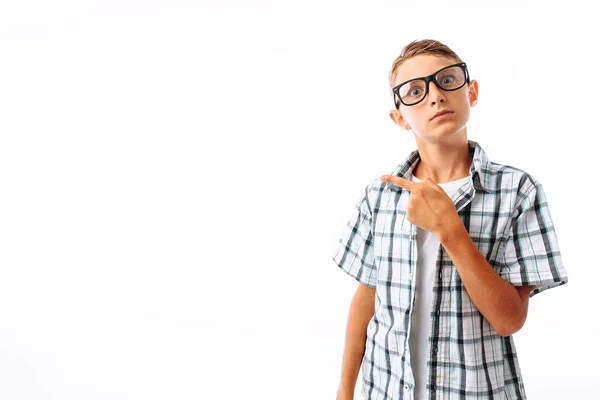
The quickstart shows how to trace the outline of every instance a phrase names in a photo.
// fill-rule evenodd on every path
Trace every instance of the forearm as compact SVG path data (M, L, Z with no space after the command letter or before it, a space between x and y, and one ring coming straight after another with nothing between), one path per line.
M347 321L345 337L345 341L339 392L347 395L352 399L365 348L367 326L374 313L374 289L364 287L358 289L352 300Z
M505 336L520 329L524 321L522 300L516 288L497 274L489 264L473 242L461 221L457 220L439 237L440 241L455 265L462 282L470 298L476 307L491 325L498 334Z

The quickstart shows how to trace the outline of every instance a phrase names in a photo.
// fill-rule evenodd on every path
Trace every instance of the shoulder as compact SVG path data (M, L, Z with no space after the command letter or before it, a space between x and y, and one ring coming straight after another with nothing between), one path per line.
M379 210L382 199L386 194L388 188L387 183L382 181L379 176L370 180L364 185L359 201L361 207L363 207L365 211L371 214L375 211Z
M509 209L512 218L519 217L526 209L535 211L535 213L543 212L547 206L547 202L544 189L540 181L531 173L515 166L491 162L489 164L490 174L488 178L496 194Z
M490 184L490 186L503 193L512 195L525 196L527 195L532 191L542 186L541 184L534 175L520 168L510 165L493 162L489 162L486 167L485 173Z

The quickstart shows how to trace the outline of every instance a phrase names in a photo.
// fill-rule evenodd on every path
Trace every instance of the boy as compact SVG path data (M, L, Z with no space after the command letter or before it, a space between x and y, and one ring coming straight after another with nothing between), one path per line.
M543 186L531 175L517 168L492 162L477 142L467 139L467 123L478 96L478 82L470 79L466 64L447 46L433 39L409 43L393 64L389 77L396 108L389 115L397 125L414 133L417 147L392 173L373 180L362 193L338 243L333 259L340 268L359 282L350 307L338 400L353 399L355 383L362 362L363 396L367 400L482 399L527 399L512 335L525 324L529 298L542 291L568 283Z

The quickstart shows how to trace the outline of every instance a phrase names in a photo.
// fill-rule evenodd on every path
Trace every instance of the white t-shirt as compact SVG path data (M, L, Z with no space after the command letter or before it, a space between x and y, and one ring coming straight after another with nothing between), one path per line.
M417 239L418 253L416 270L413 275L416 282L414 305L411 316L409 342L410 356L413 374L415 381L415 400L427 400L426 384L427 380L428 340L430 332L430 327L433 296L434 277L440 242L431 232L424 230L417 226ZM452 199L459 188L471 178L468 176L455 181L438 184L447 194ZM417 182L422 181L411 174L411 180Z

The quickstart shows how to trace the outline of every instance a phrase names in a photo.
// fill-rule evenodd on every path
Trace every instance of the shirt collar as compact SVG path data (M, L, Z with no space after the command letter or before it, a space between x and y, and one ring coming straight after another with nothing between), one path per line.
M470 168L470 175L472 179L475 190L480 191L492 192L494 190L490 185L489 175L485 172L490 170L489 165L489 159L483 149L478 142L472 140L468 140L469 151L472 161ZM420 158L420 155L418 149L411 152L404 162L395 168L391 175L402 177L409 180L413 170L416 166L417 162ZM388 189L398 191L402 190L399 186L389 183L385 183Z

